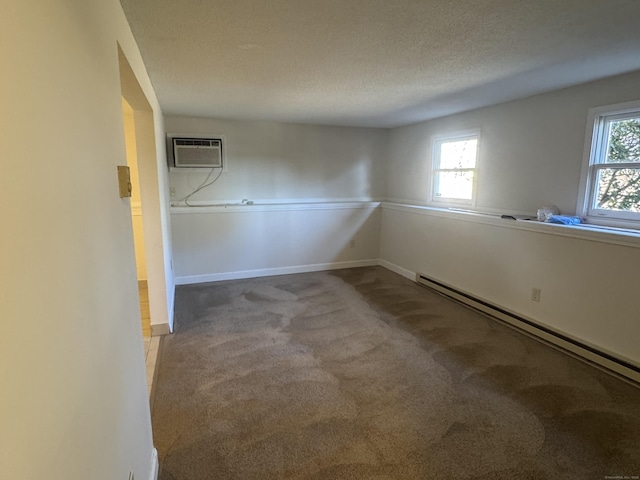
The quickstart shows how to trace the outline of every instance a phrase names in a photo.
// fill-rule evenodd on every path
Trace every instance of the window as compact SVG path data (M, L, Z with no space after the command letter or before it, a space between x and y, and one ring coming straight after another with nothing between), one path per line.
M473 130L433 138L431 201L435 203L462 205L475 205L477 156L479 141L479 130Z
M585 150L585 167L583 171L581 203L578 207L579 213L593 223L638 227L640 223L640 102L594 109L590 113L589 127L593 130L587 135L591 140Z

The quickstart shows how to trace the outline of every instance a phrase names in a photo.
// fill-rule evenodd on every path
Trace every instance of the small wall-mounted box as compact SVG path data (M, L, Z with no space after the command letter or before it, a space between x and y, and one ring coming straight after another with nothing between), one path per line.
M131 197L132 189L132 185L130 179L130 170L128 166L117 165L118 176L119 192L121 198Z

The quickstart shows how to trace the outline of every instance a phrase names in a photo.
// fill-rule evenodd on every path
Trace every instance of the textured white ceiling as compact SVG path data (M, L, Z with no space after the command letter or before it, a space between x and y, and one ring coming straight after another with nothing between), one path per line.
M640 0L204 0L121 0L165 114L342 125L391 127L411 123L564 87L640 68Z

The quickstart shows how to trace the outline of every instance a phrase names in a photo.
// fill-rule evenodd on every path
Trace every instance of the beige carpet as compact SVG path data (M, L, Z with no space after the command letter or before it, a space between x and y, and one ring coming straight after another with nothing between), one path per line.
M374 267L178 287L176 303L176 333L163 340L153 415L154 441L161 459L161 480L248 479L596 479L640 475L640 390L382 268Z

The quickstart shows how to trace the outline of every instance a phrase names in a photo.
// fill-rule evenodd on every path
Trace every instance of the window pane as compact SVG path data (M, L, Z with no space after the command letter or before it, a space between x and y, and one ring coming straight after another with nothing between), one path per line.
M436 198L448 198L466 200L471 200L473 189L473 171L452 172L435 172L435 179L434 192Z
M620 169L604 168L598 170L596 208L602 209L635 212L640 212L640 168L636 169Z
M463 140L443 142L441 145L440 156L440 161L439 168L442 169L467 168L475 168L476 162L477 142L477 138Z
M614 121L609 122L609 130L607 156L604 163L629 162L640 162L640 117Z

